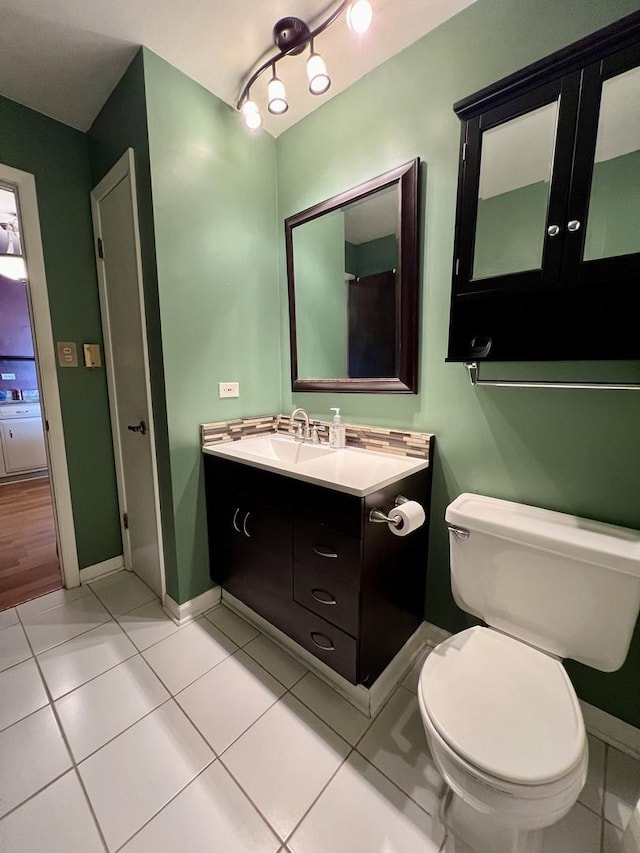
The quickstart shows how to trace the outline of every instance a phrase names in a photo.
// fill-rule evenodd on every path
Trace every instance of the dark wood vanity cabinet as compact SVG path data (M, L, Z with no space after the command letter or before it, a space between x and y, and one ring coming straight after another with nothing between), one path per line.
M352 683L371 684L423 620L428 540L428 524L404 538L393 535L386 525L369 522L369 513L374 507L388 513L399 494L422 503L428 516L432 469L423 470L362 498L204 454L211 578Z
M640 359L640 12L635 14L454 105L454 110L462 121L462 130L448 361L519 360Z

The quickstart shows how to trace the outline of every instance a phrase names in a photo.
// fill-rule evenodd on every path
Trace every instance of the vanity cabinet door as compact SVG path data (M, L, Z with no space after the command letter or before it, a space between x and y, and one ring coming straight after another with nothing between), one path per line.
M290 631L293 592L292 541L292 523L289 513L254 500L249 500L242 508L242 521L237 525L241 528L242 550L235 555L243 587L241 598L247 605L277 627L286 632Z
M290 625L293 594L292 546L292 522L287 505L272 505L255 497L254 492L263 496L269 492L270 476L238 464L205 456L205 478L209 537L210 571L212 579L229 592L279 628L288 632ZM280 493L276 491L274 504L278 502Z

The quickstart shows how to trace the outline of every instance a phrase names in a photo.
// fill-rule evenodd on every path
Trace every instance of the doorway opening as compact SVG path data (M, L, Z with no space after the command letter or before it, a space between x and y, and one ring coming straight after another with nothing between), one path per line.
M57 545L56 524L46 448L45 432L40 401L41 391L30 309L28 273L23 244L18 194L15 187L0 182L0 611L62 587L62 577Z

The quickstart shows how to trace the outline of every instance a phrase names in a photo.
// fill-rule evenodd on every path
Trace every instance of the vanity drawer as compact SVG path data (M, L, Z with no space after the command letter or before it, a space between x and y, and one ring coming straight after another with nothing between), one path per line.
M358 642L350 636L295 602L293 602L293 638L316 657L355 685L357 678Z
M354 587L346 584L320 569L297 562L294 562L294 600L342 630L355 637L359 635L359 591Z
M330 528L321 523L297 518L294 523L294 560L327 573L344 583L359 587L361 575L361 541Z

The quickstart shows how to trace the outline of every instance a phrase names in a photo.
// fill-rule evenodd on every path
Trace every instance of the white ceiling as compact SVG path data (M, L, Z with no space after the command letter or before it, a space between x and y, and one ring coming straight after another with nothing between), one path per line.
M144 45L234 107L243 82L260 59L276 53L271 41L272 26L278 18L294 14L312 25L338 4L319 0L108 0L0 0L0 94L81 130L87 130L140 45ZM304 54L284 60L277 69L287 88L290 110L282 117L265 116L265 128L276 136L324 102L475 0L374 0L374 22L366 35L358 36L347 30L343 17L317 39L316 48L326 59L333 86L325 96L315 97L308 94ZM256 86L252 94L262 106L267 82Z

